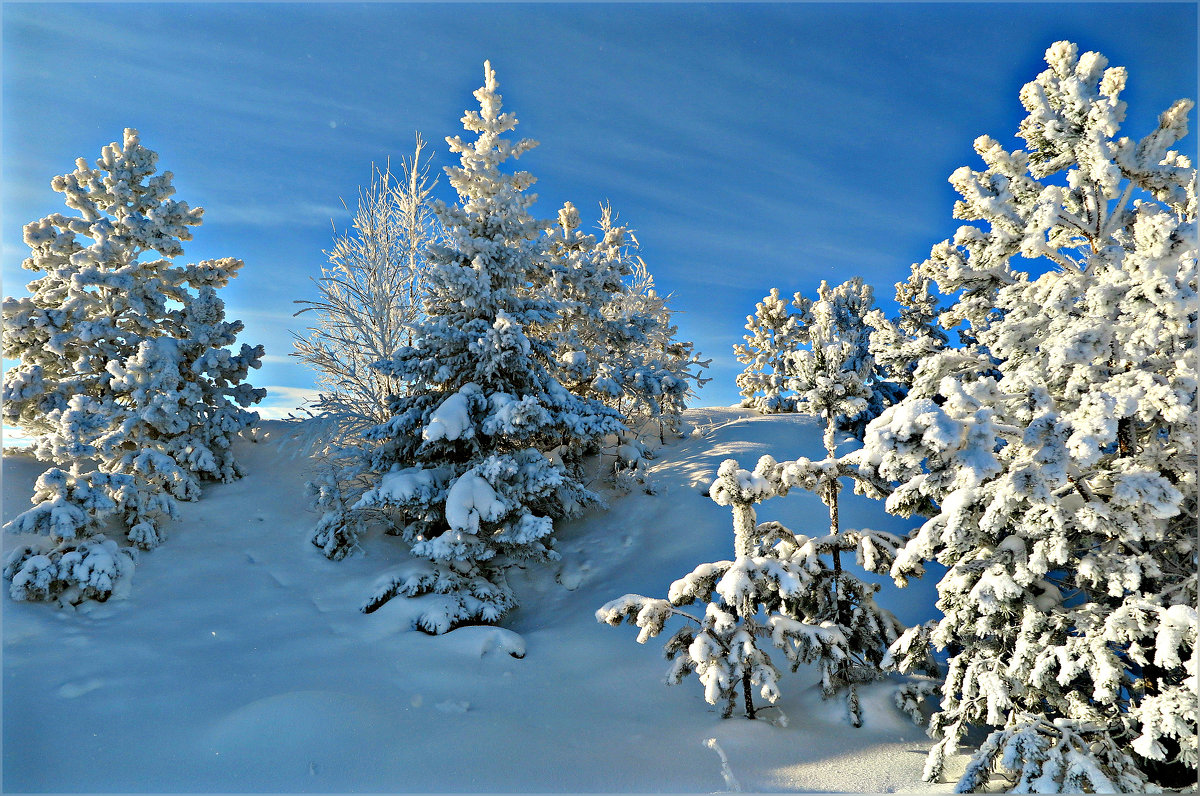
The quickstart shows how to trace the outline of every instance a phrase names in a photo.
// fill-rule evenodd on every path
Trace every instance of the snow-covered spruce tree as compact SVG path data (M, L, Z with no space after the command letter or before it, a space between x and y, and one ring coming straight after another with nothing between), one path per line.
M579 212L569 201L558 213L558 223L547 232L548 266L542 273L544 281L529 284L530 294L554 301L559 310L550 322L531 331L549 342L556 353L552 375L573 394L621 410L620 401L626 390L619 361L632 345L644 337L644 331L653 321L647 316L625 318L605 311L615 297L625 290L624 278L631 272L629 264L613 254L613 247L608 245L608 235L623 232L607 230L604 239L581 232ZM576 445L564 445L559 453L569 467L578 466L584 454L600 452L599 440L589 439L594 449L585 450ZM603 207L602 223L611 219L611 208ZM622 436L633 436L632 430L625 430Z
M673 322L668 297L658 295L631 229L617 224L617 218L610 205L601 206L598 236L580 233L578 212L568 203L559 214L559 226L551 234L551 252L555 261L549 293L562 299L564 310L551 334L560 352L560 381L579 395L595 399L616 410L626 419L632 444L649 423L657 424L660 441L668 430L677 432L679 418L694 387L706 382L699 372L709 364L695 355L693 343L677 340L678 328Z
M425 248L444 238L429 197L436 182L428 174L428 158L422 159L425 143L418 134L413 156L401 160L399 172L373 170L370 186L361 192L352 230L337 235L320 278L314 280L320 296L295 314L315 312L317 324L296 337L294 355L314 370L320 391L310 410L320 442L313 455L320 461L308 488L320 517L311 541L331 559L340 559L351 551L372 512L351 507L371 483L365 476L368 464L363 431L390 418L389 401L407 388L404 382L372 366L412 341L412 325L421 318L424 293Z
M629 235L630 249L623 254L633 260L633 270L624 292L617 295L605 311L616 317L641 319L647 316L652 322L627 351L621 361L625 396L617 404L631 426L643 430L651 423L657 426L660 443L665 442L666 434L679 435L687 400L695 395L694 391L712 379L702 376L711 362L696 351L693 342L679 339L679 330L673 319L675 312L670 306L671 295L660 295L644 261L637 253L638 242Z
M485 62L485 85L474 93L481 109L464 114L464 127L478 136L471 144L458 137L446 139L462 165L445 169L461 205L434 205L449 242L427 249L425 316L414 327L414 342L378 365L384 373L409 385L391 404L392 418L368 430L370 469L380 480L355 506L387 512L418 561L415 567L386 578L363 608L369 613L393 597L429 594L417 626L437 634L464 623L496 621L516 603L503 574L509 564L553 559L553 522L598 500L581 482L547 455L559 448L618 432L622 427L614 411L569 393L551 374L556 353L549 342L525 331L551 323L560 309L553 302L528 294L527 285L541 280L547 263L545 223L530 216L532 176L528 172L503 173L499 165L537 145L528 138L514 143L502 136L516 127L516 116L502 112L494 70Z
M258 418L246 409L266 394L244 382L249 369L259 367L263 349L243 344L237 354L230 350L243 324L225 320L224 306L216 291L236 275L243 262L230 258L177 266L174 262L204 211L173 200L172 173L157 173L157 154L141 145L136 129L126 129L122 142L107 145L93 167L80 158L75 171L51 181L77 216L54 214L25 227L24 237L32 252L22 266L42 275L28 285L30 296L4 299L4 356L20 362L4 375L4 419L32 434L38 458L67 466L51 468L38 479L32 508L6 524L7 531L44 535L43 540L16 548L5 564L14 599L56 599L65 602L107 598L132 569L133 553L96 533L102 521L112 514L126 527L128 539L138 548L151 549L164 538L163 521L176 515L176 500L198 499L201 479L230 481L243 474L231 451L231 437Z
M629 273L621 292L615 294L604 309L605 316L624 328L628 336L623 345L611 353L606 364L606 372L619 386L619 392L605 404L618 408L630 430L618 450L618 474L642 479L642 457L653 457L653 452L647 443L653 434L664 445L668 436L680 436L687 400L695 395L695 390L710 380L702 375L711 362L702 358L692 342L680 339L669 295L660 294L640 253L637 239L628 228L614 226L607 212L601 219L605 256L622 260L628 265Z
M870 338L871 330L865 319L873 312L873 290L857 276L831 289L824 280L819 287L817 301L803 300L806 310L796 336L795 347L789 355L788 375L784 385L793 394L792 411L817 416L825 421L825 446L830 456L834 455L836 431L844 430L861 440L866 424L903 395L904 387L883 378L871 351ZM796 305L800 306L803 297L797 294Z
M659 295L638 249L638 242L630 229L618 224L611 206L602 205L598 236L581 233L578 211L568 202L559 213L558 224L548 235L551 267L545 272L545 284L530 284L531 293L555 299L562 312L538 334L549 339L558 352L556 377L576 395L601 402L619 413L627 426L609 446L593 450L561 449L568 466L578 462L584 453L616 453L611 477L617 486L627 488L644 481L643 459L654 456L646 441L652 433L663 443L667 433L677 434L687 398L694 394L693 388L707 381L700 373L709 363L699 358L690 342L679 340L668 298Z
M912 384L915 372L921 361L944 348L949 338L938 325L939 301L933 292L936 288L928 277L914 271L906 281L896 283L895 301L901 306L897 318L888 319L880 309L872 309L864 315L865 322L873 329L869 334L868 348L877 368L878 376L892 386L894 399L888 403L896 403Z
M779 697L779 673L760 644L766 638L783 651L795 670L802 664L815 663L820 671L822 691L827 698L844 692L851 724L861 726L856 685L879 677L887 646L898 638L904 627L872 598L877 588L827 563L842 552L856 551L859 564L872 571L887 572L902 540L889 534L867 530L812 536L796 534L777 522L757 523L755 504L797 486L822 493L828 482L852 471L835 460L778 462L764 455L752 471L739 469L734 459L724 461L709 492L714 502L732 507L736 560L704 564L671 585L666 601L629 594L605 604L597 613L597 620L615 626L624 620L641 628L639 644L659 634L674 615L686 621L665 644L665 655L674 662L667 679L673 685L694 672L705 686L705 699L711 704L723 703L723 717L731 716L740 690L747 717L754 718L753 686L759 686L761 696L772 703ZM703 619L678 609L699 600L706 603Z
M892 573L901 577L934 558L949 569L939 585L941 620L906 637L896 647L899 667L928 654L920 637L949 652L949 671L930 732L938 739L927 760L926 780L940 776L945 758L971 727L993 728L958 784L959 791L980 790L999 774L1017 791L1140 791L1195 783L1197 764L1197 411L1196 175L1188 159L1170 148L1187 133L1188 99L1176 102L1142 141L1115 137L1124 116L1125 71L1061 41L1045 53L1049 68L1020 91L1028 115L1018 129L1028 149L1009 152L988 137L975 141L986 170L958 169L950 179L961 195L954 216L970 222L916 269L956 299L940 320L946 329L962 323L965 348L942 350L916 368L911 393L870 425L860 463L899 485L886 502L889 512L930 517L898 556ZM1016 255L1047 271L1036 277L1012 269Z
M601 311L613 294L621 290L624 274L621 262L600 256L596 237L582 232L579 213L572 203L567 202L558 214L558 223L548 231L546 240L551 267L546 271L546 284L530 285L533 292L553 297L560 306L557 316L544 332L558 352L556 376L563 385L581 397L604 399L612 391L600 377L603 355L620 344L625 330L607 322Z
M743 398L742 405L764 413L788 412L794 409L794 396L788 394L787 382L791 375L791 355L802 342L802 330L809 320L808 311L811 301L796 293L793 303L799 313L792 313L786 300L781 297L778 288L772 288L768 296L758 303L754 315L747 316L745 343L733 345L737 361L747 366L737 377L736 383Z
M627 289L624 279L632 272L628 260L620 256L624 228L614 227L610 206L602 206L602 238L580 232L579 212L569 201L558 213L558 224L548 231L549 268L545 272L545 283L530 284L531 293L557 302L560 311L547 327L535 331L550 342L557 354L554 376L575 395L613 407L628 423L611 446L616 454L610 476L613 484L630 489L640 474L636 468L644 452L636 424L630 424L621 409L630 387L627 360L639 343L646 343L646 333L656 320L646 313L623 314L610 311ZM576 445L561 446L560 455L565 465L578 473L584 454L597 454L604 464L606 448L592 438L592 449L585 450Z

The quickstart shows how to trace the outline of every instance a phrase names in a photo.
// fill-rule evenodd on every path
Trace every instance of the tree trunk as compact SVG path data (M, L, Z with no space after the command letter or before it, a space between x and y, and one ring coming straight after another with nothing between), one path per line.
M846 608L841 597L840 584L842 569L839 550L835 548L832 553L834 572L832 584L838 624L845 628L848 624L848 618ZM835 537L840 533L838 503L840 488L839 482L835 479L827 483L824 500L829 508L830 522L830 535ZM827 424L824 436L824 440L828 458L834 458L836 453L835 435L836 431L836 418L830 414L827 418Z
M735 555L740 558L750 556L755 539L756 519L756 513L753 503L749 502L743 503L737 502L732 504L735 539Z
M1117 439L1120 457L1128 457L1136 454L1136 447L1134 419L1131 415L1119 419L1117 426Z
M746 716L749 719L755 719L755 709L753 705L751 687L751 676L748 671L744 673L742 680L745 706Z

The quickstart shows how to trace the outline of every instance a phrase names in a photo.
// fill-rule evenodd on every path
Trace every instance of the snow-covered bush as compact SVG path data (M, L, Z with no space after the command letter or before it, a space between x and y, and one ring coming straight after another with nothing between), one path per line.
M309 410L321 442L314 452L318 465L308 489L320 517L311 539L330 559L340 559L353 550L371 512L351 508L372 482L365 474L368 443L362 432L390 418L389 401L406 390L407 384L372 365L391 356L401 346L412 342L412 325L423 316L425 247L444 238L433 211L430 196L436 181L428 175L428 160L421 157L425 144L418 135L413 156L401 160L399 172L373 170L371 185L360 194L352 230L336 235L333 249L326 253L330 264L315 281L319 297L295 314L314 311L318 321L302 335L296 334L294 355L314 370L319 393Z
M12 532L45 534L50 544L38 552L18 550L5 566L15 599L41 599L65 595L103 598L113 591L110 582L127 575L133 558L95 535L99 521L111 514L124 525L129 541L146 550L164 539L163 522L176 514L176 501L197 499L202 478L229 481L243 474L231 451L231 437L258 419L248 408L266 394L244 382L249 369L259 367L263 349L243 344L237 353L231 351L242 322L225 320L224 305L217 293L244 264L231 258L175 265L204 211L173 200L172 173L157 173L157 154L141 145L136 130L126 129L123 140L106 146L93 168L81 157L73 173L54 178L52 186L79 215L54 214L25 227L24 237L32 252L22 266L42 275L27 286L30 296L4 299L4 356L20 362L3 377L4 421L25 429L34 439L34 453L43 460L70 464L70 473L54 467L40 478L31 509L5 526ZM81 473L87 461L96 469Z
M938 778L945 758L972 728L993 728L958 786L977 791L994 775L1010 775L1014 790L1138 790L1195 783L1197 764L1197 373L1196 174L1187 158L1170 148L1187 133L1188 99L1176 102L1142 141L1115 137L1124 116L1125 69L1108 67L1103 56L1059 41L1045 53L1049 68L1020 91L1028 115L1018 129L1028 148L1010 153L987 136L974 142L986 170L958 169L950 181L961 195L954 216L969 222L914 270L954 298L939 320L946 330L958 327L965 347L941 350L915 368L909 395L868 426L861 466L899 485L886 500L889 512L929 517L897 556L892 575L902 578L935 558L949 569L939 585L941 620L904 638L895 658L901 669L929 656L922 639L949 653L948 674L930 732L938 739L927 760L926 780ZM1042 275L1014 270L1018 255Z
M464 127L478 137L470 144L457 137L446 139L462 165L445 169L461 205L434 205L449 241L427 249L425 316L413 326L413 343L377 365L384 374L408 385L390 404L391 418L367 430L369 471L379 480L353 507L383 511L425 567L384 579L363 609L370 612L393 597L431 594L417 625L436 634L463 623L496 621L516 603L503 571L512 564L554 559L553 522L598 500L553 452L559 449L581 448L623 428L614 411L570 393L554 376L557 350L532 330L553 322L560 310L555 302L529 292L548 266L546 223L533 218L528 210L535 197L526 191L535 180L528 172L503 173L499 165L537 145L532 140L511 141L503 137L518 124L512 113L502 113L494 70L485 63L485 85L475 92L481 109L464 114Z
M599 608L597 620L615 626L624 620L640 628L639 644L660 634L671 617L680 616L686 621L665 644L665 655L674 662L667 679L673 685L694 672L705 686L705 699L711 704L723 704L723 717L731 716L740 688L747 718L756 716L751 691L756 685L762 697L772 703L779 697L779 673L763 646L764 640L783 651L794 671L802 664L817 664L825 697L845 693L850 723L861 726L856 685L879 678L887 646L898 638L904 628L890 613L876 604L873 597L879 586L865 582L842 569L839 557L842 552L856 552L859 564L870 571L887 572L901 540L887 533L867 530L834 532L818 536L797 535L777 522L757 523L755 504L798 487L828 494L828 483L850 472L836 461L811 462L805 459L780 463L765 455L752 471L739 469L734 459L724 461L709 491L713 500L732 509L736 559L704 564L671 585L666 601L629 593ZM679 609L700 601L705 603L702 619Z

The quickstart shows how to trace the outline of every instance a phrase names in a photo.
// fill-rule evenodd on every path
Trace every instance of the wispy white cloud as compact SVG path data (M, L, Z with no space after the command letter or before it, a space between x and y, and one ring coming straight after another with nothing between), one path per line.
M331 222L340 222L349 215L345 207L340 204L300 201L267 203L235 201L210 202L205 209L205 225L210 228L225 226L246 226L264 228L307 226L319 225L331 229Z
M239 307L236 314L244 320L249 319L257 321L284 323L294 323L293 312L300 307L297 305L294 310L290 304L287 309L279 310L265 310L243 307Z
M267 385L267 397L259 404L254 407L263 419L283 419L297 412L307 402L314 400L319 393L314 389L272 385Z

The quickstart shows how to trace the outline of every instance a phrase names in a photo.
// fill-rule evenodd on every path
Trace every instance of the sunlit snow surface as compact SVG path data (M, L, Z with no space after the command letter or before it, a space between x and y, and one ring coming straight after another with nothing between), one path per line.
M637 645L635 628L600 626L593 615L600 605L629 591L664 598L671 581L704 562L732 557L730 513L702 494L722 460L732 456L748 468L765 452L779 459L822 455L820 429L799 416L763 417L735 408L689 410L692 434L660 451L651 471L659 494L613 497L611 508L562 525L556 534L563 559L548 570L511 577L523 605L499 628L466 627L437 638L408 630L415 608L400 598L367 616L357 610L381 574L403 562L396 538L368 536L362 553L341 562L328 562L307 540L314 521L303 493L308 461L288 448L285 423L264 423L261 443L237 442L250 475L236 484L207 486L202 501L182 506L182 520L169 526L168 542L139 561L130 598L70 611L3 600L3 791L398 792L716 792L736 783L745 791L951 791L951 784L924 785L919 780L928 738L891 704L893 686L885 683L863 691L864 728L851 729L841 700L821 701L813 670L783 673L779 706L788 724L720 718L693 679L667 688L660 641ZM812 495L795 492L761 505L760 519L778 519L798 531L825 530L826 508ZM3 513L6 520L26 507L40 464L9 451L3 461ZM934 616L934 576L903 591L886 584L879 601L910 623ZM906 531L910 525L846 490L841 511L843 527Z

